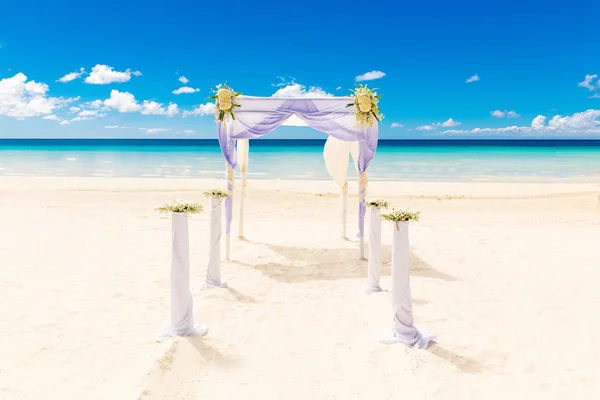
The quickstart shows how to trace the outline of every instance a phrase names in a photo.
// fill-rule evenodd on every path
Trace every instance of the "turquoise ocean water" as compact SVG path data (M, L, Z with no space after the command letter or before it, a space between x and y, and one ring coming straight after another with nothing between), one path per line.
M600 141L551 141L547 140L507 141L476 140L380 141L377 153L369 171L369 180L432 181L455 181L600 182ZM0 139L0 176L144 177L219 178L224 177L224 161L216 140L120 140ZM323 140L251 140L248 178L263 179L329 179L323 160ZM353 168L349 168L349 177L356 176Z

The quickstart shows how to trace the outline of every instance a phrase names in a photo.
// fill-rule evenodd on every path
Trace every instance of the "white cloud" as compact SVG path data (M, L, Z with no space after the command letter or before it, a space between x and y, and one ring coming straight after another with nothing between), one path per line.
M101 100L95 100L90 102L84 103L83 102L82 107L98 109L102 107L103 105L103 101Z
M167 115L170 117L171 117L178 114L179 112L178 105L174 103L170 103L168 107L167 106L166 115Z
M78 116L76 117L71 119L70 122L74 122L90 120L94 119L95 118L84 117Z
M191 129L186 129L188 130L184 130L179 133L189 134L192 134L196 132L195 130Z
M85 70L82 66L78 72L72 72L65 75L56 81L58 82L65 83L70 82L81 77L85 72Z
M382 78L387 75L383 72L374 70L355 77L356 82L357 81L367 81L374 80Z
M76 113L80 111L82 109L79 107L73 106L69 108L69 111L73 113Z
M141 114L146 115L160 115L165 114L166 111L162 104L159 103L155 101L150 101L144 100L142 104L142 107Z
M478 74L476 74L465 80L466 83L470 83L480 81L480 76L479 78Z
M178 80L183 84L184 84L184 85L188 83L189 81L185 76L181 76Z
M596 93L590 96L588 97L591 98L600 98L600 93Z
M400 123L395 122L391 124L391 128L400 128L404 127L404 125Z
M199 91L200 91L200 89L184 86L177 89L172 92L172 93L177 95L180 94L184 94L195 93Z
M141 107L135 99L134 95L128 92L121 92L117 90L113 89L110 94L110 98L105 100L104 100L103 104L108 107L116 110L122 113L128 113L140 111Z
M429 131L434 129L434 127L430 125L421 125L423 126L419 126L415 129L418 130L425 130Z
M144 131L147 133L158 133L167 132L171 130L170 128L139 128L139 130Z
M180 113L177 104L171 103L166 107L162 104L155 101L144 100L141 104L137 102L134 95L128 92L121 92L113 88L110 95L110 98L105 100L102 104L107 107L118 111L122 113L128 113L139 112L144 115L166 115L170 117ZM95 102L89 103L97 107L100 104Z
M595 90L598 87L600 87L600 80L599 82L597 79L599 75L595 74L592 75L587 73L583 81L578 83L578 86L586 88L591 91ZM596 80L598 81L595 82L595 83L592 81Z
M171 103L166 107L160 103L154 101L150 101L144 100L141 106L141 114L146 115L167 115L170 117L175 115L179 112L177 104Z
M85 83L92 84L108 84L118 82L128 82L131 78L132 75L136 76L140 76L142 72L136 71L132 71L128 68L125 72L116 71L110 66L98 64L92 68L92 70L85 80Z
M277 90L272 96L278 98L297 97L316 98L320 98L333 97L333 94L328 93L321 88L312 86L307 89L306 86L296 83L292 83L288 85Z
M545 124L546 118L546 117L542 115L538 115L532 120L531 125L531 129L538 130L543 129Z
M278 83L272 84L270 85L276 87L281 87L290 85L295 83L295 78L291 77L286 78L286 77L279 76L276 78L280 81Z
M63 120L57 116L53 114L51 115L50 115L42 117L42 119L55 121L60 123L60 125L66 125L70 124L70 121L66 120Z
M469 130L449 130L442 132L443 134L476 135L480 135L485 134L490 135L507 134L505 133L519 134L527 136L573 136L600 135L600 110L595 110L591 109L568 116L555 115L546 125L547 118L543 115L539 115L532 120L530 126L514 126L499 128L477 128Z
M183 112L183 117L192 116L203 116L212 114L214 111L215 104L213 103L204 103L206 104L201 104L191 111L187 111L187 110Z
M597 120L600 116L600 110L591 110L591 109L584 112L576 113L571 116L565 116L557 115L552 118L548 123L549 128L553 130L565 130L588 131L594 131L600 134L600 121Z
M343 87L339 86L336 88L336 91L339 90L343 89L341 88Z
M452 127L460 125L461 123L457 121L453 120L453 118L449 118L449 119L443 122L437 122L430 125L422 125L417 127L416 129L419 130L428 130L428 131L436 129L438 127Z
M12 77L0 80L0 115L18 118L32 117L52 114L57 109L80 98L47 97L47 93L49 89L47 84L27 80L27 76L22 73L19 73Z
M476 128L469 130L446 130L440 134L449 135L457 134L462 135L468 135L472 134L475 135L490 134L490 135L503 133L510 132L522 132L526 130L531 130L531 128L527 127L509 126L511 127L495 128Z
M496 118L515 118L520 117L520 114L516 113L515 111L511 111L505 110L504 111L500 110L496 110L491 112L490 111L490 115Z
M101 114L99 114L97 110L84 110L78 113L79 118L80 117L104 116Z
M452 119L453 118L449 118L448 120L442 123L441 124L442 127L452 127L460 125L461 123ZM435 123L434 125L436 125Z

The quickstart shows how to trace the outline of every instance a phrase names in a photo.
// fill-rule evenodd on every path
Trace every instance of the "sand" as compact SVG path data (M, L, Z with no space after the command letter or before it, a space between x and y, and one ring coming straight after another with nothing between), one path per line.
M366 275L366 262L358 260L357 244L339 237L336 189L330 181L249 181L245 232L248 240L232 239L232 260L222 264L222 273L230 288L202 292L208 249L208 212L190 219L192 282L196 321L211 326L207 336L154 342L154 333L168 323L169 301L170 221L152 209L175 198L204 201L202 191L223 185L222 181L196 180L14 177L0 179L0 399L304 399L593 399L599 393L600 323L597 316L600 305L600 184L415 183L371 182L370 196L383 196L395 205L422 211L422 220L411 226L411 281L416 323L436 333L440 342L425 351L378 343L377 334L391 327L390 293L360 294ZM391 225L383 224L382 286L389 287ZM350 199L348 232L355 234L356 196Z

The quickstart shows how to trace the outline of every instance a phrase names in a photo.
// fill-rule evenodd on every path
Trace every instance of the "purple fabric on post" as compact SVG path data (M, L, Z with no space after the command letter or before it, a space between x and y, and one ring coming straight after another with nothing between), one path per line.
M372 127L362 128L357 127L354 108L346 105L353 102L353 98L341 97L309 98L280 98L274 97L266 98L242 96L237 100L241 106L236 113L236 119L225 124L217 121L218 140L227 165L234 169L237 167L236 152L236 140L257 138L269 133L284 123L288 118L294 114L312 128L326 133L338 139L345 141L359 141L358 169L360 174L366 171L374 157L377 148L378 136L378 124ZM225 202L226 214L226 234L230 234L233 206L233 199L231 195ZM366 209L365 200L359 202L359 236L364 236L364 220ZM228 190L234 190L228 182Z
M235 140L229 138L225 124L217 120L218 139L221 149L226 161L226 164L233 169L237 166L236 155ZM225 199L226 227L226 235L230 236L232 218L233 204L233 186L227 180L227 186L228 192L232 194Z
M227 184L228 190L231 194L230 196L226 198L225 202L226 214L226 235L228 236L230 235L232 218L233 202L233 186L229 183Z

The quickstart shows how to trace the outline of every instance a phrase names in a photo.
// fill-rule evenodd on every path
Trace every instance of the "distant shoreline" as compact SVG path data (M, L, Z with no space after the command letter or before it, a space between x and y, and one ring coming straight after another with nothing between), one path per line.
M522 147L552 147L556 146L567 147L600 147L600 139L563 139L555 138L553 139L380 139L377 145L382 147L391 146L497 146ZM63 145L81 146L122 145L175 146L202 146L219 144L217 139L154 139L150 138L142 139L118 139L84 138L79 139L65 138L1 138L0 147L14 145ZM293 144L303 146L323 145L326 139L265 139L252 139L252 145L269 146L280 143L287 145Z

